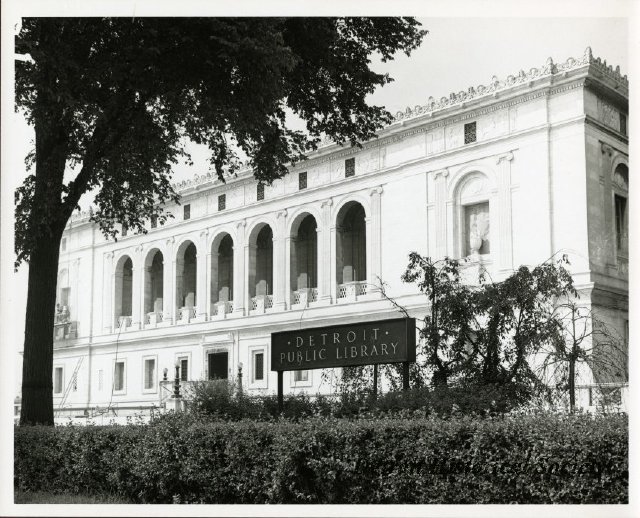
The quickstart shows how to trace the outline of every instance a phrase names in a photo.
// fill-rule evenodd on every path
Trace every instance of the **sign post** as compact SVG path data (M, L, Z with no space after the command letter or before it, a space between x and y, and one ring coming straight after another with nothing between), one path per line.
M403 390L409 390L409 362L415 361L416 347L415 319L410 318L394 319L314 328L272 333L271 338L271 371L278 371L278 401L279 411L283 411L283 371L304 370L363 365L373 365L376 372L378 364L403 363ZM374 394L377 393L377 376L374 376Z

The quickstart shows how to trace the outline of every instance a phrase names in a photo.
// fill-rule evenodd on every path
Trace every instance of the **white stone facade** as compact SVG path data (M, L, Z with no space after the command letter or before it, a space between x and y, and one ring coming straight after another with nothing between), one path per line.
M395 121L359 150L327 143L273 185L259 188L248 169L223 185L207 174L178 185L183 205L166 207L176 217L142 235L129 235L115 242L106 240L83 213L68 223L60 258L59 299L65 312L56 326L54 365L54 408L70 408L74 414L109 405L121 411L158 406L170 393L161 381L165 368L171 381L177 363L185 380L235 376L242 362L244 391L257 394L276 391L276 373L270 371L270 332L401 316L376 288L384 281L389 295L416 315L425 315L425 300L414 287L400 282L410 250L436 258L469 256L484 263L494 279L502 279L521 264L535 265L559 252L569 254L573 276L585 303L601 310L618 330L628 325L628 257L626 244L628 195L628 80L587 51L582 58L555 65L550 59L544 66L482 86L397 114ZM285 391L329 391L318 370L299 374L285 373Z

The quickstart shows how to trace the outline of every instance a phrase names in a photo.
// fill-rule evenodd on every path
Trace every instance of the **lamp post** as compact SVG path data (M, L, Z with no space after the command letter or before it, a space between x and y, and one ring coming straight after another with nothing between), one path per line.
M242 394L242 373L243 363L239 361L238 366L238 376L237 374L238 382L238 394Z
M180 391L180 374L179 370L180 368L179 364L175 364L175 373L174 390L173 397L176 398L181 398Z

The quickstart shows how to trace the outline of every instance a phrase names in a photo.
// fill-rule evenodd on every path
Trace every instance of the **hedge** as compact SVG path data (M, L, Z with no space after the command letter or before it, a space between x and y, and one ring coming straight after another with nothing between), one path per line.
M215 421L192 415L169 414L142 426L118 426L19 427L15 429L15 488L24 491L41 491L116 494L138 503L386 503L460 504L521 503L628 503L628 418L623 415L527 415L477 419L466 416L448 419L437 418L358 420L315 418L295 422Z

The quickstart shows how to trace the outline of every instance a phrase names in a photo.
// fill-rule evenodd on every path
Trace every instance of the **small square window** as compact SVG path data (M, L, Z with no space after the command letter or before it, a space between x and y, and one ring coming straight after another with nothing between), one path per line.
M150 221L150 225L152 229L158 228L157 227L158 219L157 215L152 215Z
M62 252L66 251L67 238L65 237L63 237L61 241L61 250Z
M307 188L307 172L300 172L298 176L299 182L299 190L302 190Z
M226 209L226 194L222 194L218 196L218 211L221 211Z
M355 158L350 158L345 160L345 177L350 177L355 176Z
M623 135L627 135L627 118L626 114L622 113L620 113L620 131Z
M260 381L264 380L264 351L253 352L253 366L252 364L253 372L253 382Z
M309 378L309 371L307 370L296 370L298 371L294 371L294 382L307 382Z
M467 144L471 143L476 142L476 121L470 123L464 124L464 143Z
M125 386L125 366L124 362L116 362L114 368L114 381L113 385L114 387L114 391L123 391Z
M189 220L190 218L190 204L186 204L183 208L183 212L184 220Z
M259 201L264 200L265 191L264 184L260 183L258 183L257 186L257 200Z

